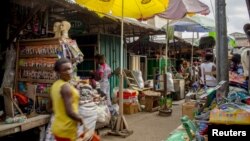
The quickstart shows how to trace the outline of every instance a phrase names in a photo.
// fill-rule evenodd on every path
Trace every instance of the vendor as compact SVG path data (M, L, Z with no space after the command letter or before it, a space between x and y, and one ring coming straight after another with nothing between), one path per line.
M182 65L181 72L183 75L184 79L185 79L189 78L190 70L189 63L187 61L183 61Z
M106 95L108 105L111 105L110 90L109 77L110 79L111 73L111 69L110 67L106 62L105 56L99 54L95 56L96 61L98 65L98 66L97 70L95 74L96 75L95 77L98 82L99 82L101 91L105 93Z
M231 59L230 67L230 71L236 73L240 75L243 75L243 68L241 64L241 58L240 54L233 54L232 58Z
M57 60L55 64L54 69L58 75L60 79L53 83L52 87L51 88L51 95L53 108L54 116L54 121L52 124L52 133L54 134L56 141L75 141L77 137L77 129L78 131L77 125L78 123L83 124L83 120L79 114L78 112L79 104L79 93L77 89L68 82L71 78L73 72L72 68L72 64L71 61L65 58L60 58L62 59Z
M240 54L234 54L231 59L229 75L229 85L232 86L240 87L246 89L247 89L248 86L247 85L246 77L242 74L244 73L243 68L241 64L241 58Z

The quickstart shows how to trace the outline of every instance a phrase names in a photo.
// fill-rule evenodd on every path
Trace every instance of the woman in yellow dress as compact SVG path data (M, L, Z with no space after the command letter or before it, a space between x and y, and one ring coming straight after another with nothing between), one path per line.
M51 128L52 128L52 133L54 134L56 141L75 141L77 137L77 129L78 123L83 124L83 120L79 114L78 112L79 98L79 93L77 89L69 83L71 79L73 71L71 61L65 58L60 58L62 59L57 60L55 64L54 69L60 78L55 82L53 84L51 88L51 94L52 104L54 115L55 118Z

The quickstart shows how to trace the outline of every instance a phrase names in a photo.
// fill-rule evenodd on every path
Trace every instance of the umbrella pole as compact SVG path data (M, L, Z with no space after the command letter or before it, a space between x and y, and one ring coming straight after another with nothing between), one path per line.
M193 30L192 39L192 47L191 60L191 74L192 74L191 78L193 79L194 75L193 70L193 62L194 48L194 32Z
M119 83L119 115L116 121L116 124L114 128L110 133L112 135L126 137L132 134L134 132L128 130L128 126L127 122L123 113L123 68L124 50L123 52L124 46L123 38L124 22L124 0L122 0L122 9L121 26L121 41L120 58L120 66Z
M166 59L166 68L165 72L167 73L168 68L167 70L168 63L167 65L168 61L168 49L169 35L169 20L167 20L167 24L166 31L167 29L166 43L165 55Z

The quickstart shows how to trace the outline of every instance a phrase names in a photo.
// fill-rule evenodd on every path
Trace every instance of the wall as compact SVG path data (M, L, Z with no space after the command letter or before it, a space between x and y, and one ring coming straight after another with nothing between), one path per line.
M244 47L249 46L249 42L247 38L245 39L236 39L236 45L242 47Z
M120 67L120 47L120 37L115 35L100 34L100 53L105 55L106 57L107 64L109 64L113 72L116 68ZM119 86L119 80L118 76L114 76L110 79L111 93L112 94L113 87L114 88ZM127 50L125 46L124 48L124 54L123 52L124 60L124 68L127 68Z
M78 66L78 74L82 77L88 75L87 71L91 70L95 70L94 66L94 58L95 54L99 53L104 54L106 58L107 64L109 64L113 72L116 68L120 67L120 41L120 37L115 35L101 34L90 34L86 35L73 37L72 38L77 40L78 45L82 51L85 57L84 56L85 61L79 65ZM110 86L111 94L114 87L118 87L119 83L119 79L118 76L113 76L110 80ZM125 45L124 50L124 68L127 68L127 50Z

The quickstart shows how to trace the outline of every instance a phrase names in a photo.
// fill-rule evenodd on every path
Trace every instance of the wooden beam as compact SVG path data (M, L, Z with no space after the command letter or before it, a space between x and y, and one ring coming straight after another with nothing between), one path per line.
M43 4L43 5L42 5L39 4L35 6L31 11L27 19L19 26L17 27L19 27L13 35L9 38L7 43L8 43L9 46L13 41L19 34L21 30L23 30L26 25L32 20L33 16L34 16L38 13L37 12L46 7L47 6Z
M29 118L24 122L20 123L6 124L2 124L0 127L0 137L6 136L9 135L16 133L21 132L38 127L46 125L49 121L50 119L50 115L39 115L31 118Z

